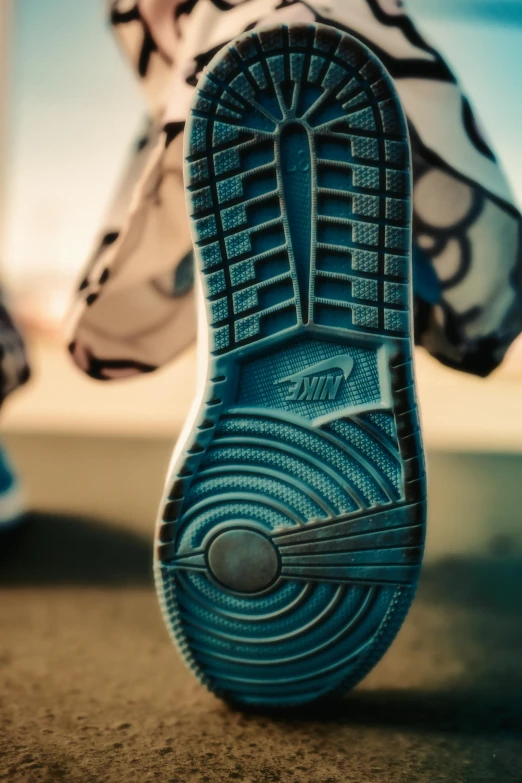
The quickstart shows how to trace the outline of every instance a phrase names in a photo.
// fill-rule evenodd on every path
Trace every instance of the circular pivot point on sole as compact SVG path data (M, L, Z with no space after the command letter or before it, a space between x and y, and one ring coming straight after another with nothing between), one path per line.
M234 591L248 593L256 592L266 589L278 576L280 565L278 553L271 541L260 532L243 528L228 529L217 536L212 542L208 551L208 565L214 577L224 586Z

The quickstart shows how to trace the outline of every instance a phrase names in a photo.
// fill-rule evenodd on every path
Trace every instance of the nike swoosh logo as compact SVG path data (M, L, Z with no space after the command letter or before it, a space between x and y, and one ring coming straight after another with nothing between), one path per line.
M352 357L348 355L338 355L322 361L314 365L303 370L276 381L276 384L287 382L294 382L310 375L319 373L334 369L341 369L346 381L353 369L354 361Z

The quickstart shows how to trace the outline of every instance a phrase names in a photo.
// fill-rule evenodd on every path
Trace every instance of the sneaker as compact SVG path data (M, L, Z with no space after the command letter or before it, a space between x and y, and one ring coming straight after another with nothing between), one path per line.
M201 77L186 127L185 180L197 264L206 302L206 382L175 452L156 540L155 570L160 602L167 625L189 667L213 692L237 704L293 705L348 691L379 661L399 630L416 590L425 536L425 472L413 381L411 266L411 162L407 127L391 78L375 55L353 37L321 24L293 24L248 32L222 49Z
M18 480L4 448L0 446L0 534L12 531L22 522L26 514L26 510L23 497Z

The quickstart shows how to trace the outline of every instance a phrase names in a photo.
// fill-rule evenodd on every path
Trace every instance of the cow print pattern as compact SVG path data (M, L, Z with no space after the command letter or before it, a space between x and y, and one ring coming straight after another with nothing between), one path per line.
M2 292L0 290L0 406L6 397L28 380L30 376L30 371L24 342L7 309L3 300Z
M185 117L200 74L217 51L235 36L258 25L316 20L350 32L375 51L394 79L410 125L414 172L414 263L422 257L431 284L416 288L415 339L442 362L461 370L485 376L499 364L509 346L522 329L522 283L521 220L504 176L470 106L448 66L420 34L398 0L330 0L327 5L288 0L116 0L110 4L110 19L115 33L126 50L147 98L151 120L147 132L140 138L108 221L79 288L71 352L78 365L92 376L105 379L149 371L169 361L195 338L195 317L190 284L191 247L184 203L182 175L182 139Z

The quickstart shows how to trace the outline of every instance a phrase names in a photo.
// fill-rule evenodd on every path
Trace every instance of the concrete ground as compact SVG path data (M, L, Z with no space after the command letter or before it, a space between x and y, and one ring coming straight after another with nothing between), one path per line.
M277 714L243 713L224 705L193 680L171 646L157 608L150 575L151 542L146 533L88 519L35 515L26 529L3 544L0 568L0 779L20 783L142 783L149 780L182 783L434 783L521 782L522 776L522 622L521 559L499 555L486 560L451 559L427 566L412 612L390 652L369 677L341 706Z

